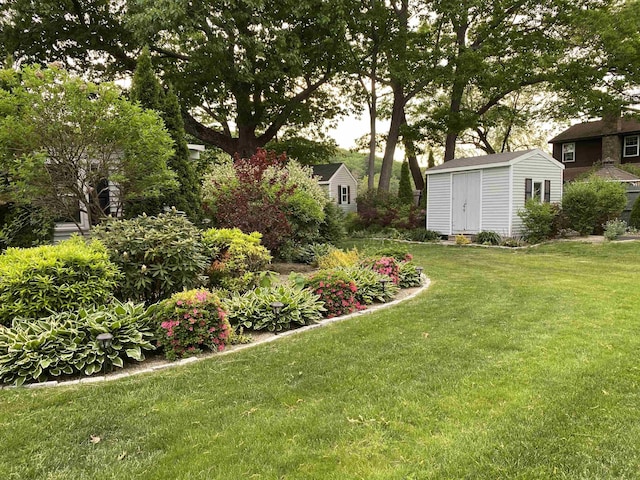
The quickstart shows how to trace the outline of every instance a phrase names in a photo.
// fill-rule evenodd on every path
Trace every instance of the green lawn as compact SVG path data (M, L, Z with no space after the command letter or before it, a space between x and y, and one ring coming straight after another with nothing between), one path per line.
M537 478L603 479L640 478L640 267L640 243L624 244L565 244L515 251L497 249L418 246L410 248L434 283L425 293L396 307L192 365L108 383L37 390L4 390L0 392L0 479L213 479L310 479Z

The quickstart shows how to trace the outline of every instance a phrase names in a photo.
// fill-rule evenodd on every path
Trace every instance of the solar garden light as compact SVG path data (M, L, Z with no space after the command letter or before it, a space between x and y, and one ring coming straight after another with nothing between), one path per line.
M101 350L103 352L106 354L111 348L113 339L113 335L110 333L102 333L96 336L96 340L97 340ZM105 360L103 363L103 373L107 374L107 368L106 370L107 363L111 363L108 355L105 355Z
M275 301L277 302L272 302L270 305L274 314L276 318L276 323L278 322L280 315L281 312L285 305L284 303Z
M386 285L390 280L387 278L383 278L379 280L382 286L383 292L384 293L386 293Z
M419 276L421 276L423 271L423 267L419 266L416 267L416 272L417 272Z

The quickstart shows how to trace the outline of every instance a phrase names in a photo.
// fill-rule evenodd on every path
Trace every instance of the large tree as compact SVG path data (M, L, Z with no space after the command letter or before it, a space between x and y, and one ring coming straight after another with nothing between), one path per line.
M2 71L3 78L12 78L0 91L0 171L8 173L8 192L12 202L34 205L45 210L55 217L79 224L77 216L78 209L86 214L90 223L96 223L106 215L103 192L109 189L118 193L110 197L109 212L115 214L119 213L124 202L131 198L158 197L164 189L175 187L174 175L167 167L166 162L173 152L171 139L157 113L132 104L122 96L119 87L109 83L95 84L73 76L55 66L49 68L27 67L20 70Z
M128 0L117 2L106 0L39 0L10 0L0 5L1 39L6 51L18 60L35 61L59 60L88 72L130 73L134 70L141 45L149 45L164 79L173 85L183 103L186 130L204 142L214 145L231 154L249 155L272 139L283 126L308 124L336 114L345 105L325 86L343 67L346 19L353 15L354 0Z

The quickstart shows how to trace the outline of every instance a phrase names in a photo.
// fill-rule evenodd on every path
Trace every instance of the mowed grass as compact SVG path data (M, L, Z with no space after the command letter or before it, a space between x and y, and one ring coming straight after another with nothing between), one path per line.
M0 392L0 479L43 479L332 479L525 478L616 479L640 477L640 244L561 244L520 251L432 246L409 247L432 280L432 286L420 296L399 306L193 365L107 383L36 390L4 390Z

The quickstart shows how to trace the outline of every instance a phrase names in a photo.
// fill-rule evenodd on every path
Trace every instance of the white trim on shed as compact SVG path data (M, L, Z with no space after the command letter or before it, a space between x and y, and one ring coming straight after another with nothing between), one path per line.
M541 184L541 202L547 197L551 203L560 202L562 197L562 172L565 166L538 148L533 150L455 159L426 171L427 197L427 213L426 228L447 235L462 233L475 234L483 230L496 232L504 236L513 236L521 234L522 222L517 212L525 206L525 184L528 179L530 185ZM453 179L456 175L478 171L480 175L464 175L464 180L473 184L463 183L458 185L455 192ZM550 182L550 191L544 194L545 182ZM477 189L481 194L477 198ZM458 196L454 203L454 194Z

